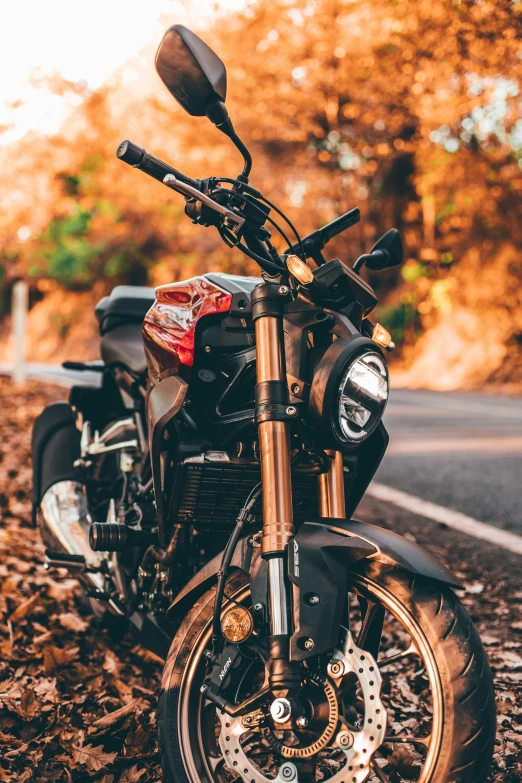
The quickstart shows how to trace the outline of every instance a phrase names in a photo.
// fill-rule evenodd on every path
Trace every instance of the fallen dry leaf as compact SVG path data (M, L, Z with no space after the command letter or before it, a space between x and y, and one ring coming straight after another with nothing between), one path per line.
M78 657L79 649L80 648L76 647L65 649L59 648L53 645L49 645L44 648L44 670L46 675L49 675L53 673L55 669L68 664Z
M126 755L131 757L141 755L146 752L150 744L150 731L146 731L141 725L134 731L128 732L125 738L125 743L124 741Z
M103 664L103 668L109 673L116 677L119 677L120 667L120 662L118 658L113 651L109 649L105 652L105 656Z
M41 599L41 590L24 601L14 610L9 619L13 624L29 616L32 612L40 603Z
M88 626L88 623L83 620L80 616L74 613L61 613L58 618L61 625L66 629L73 632L78 633L84 633Z
M100 728L105 728L119 721L123 717L135 711L140 700L136 700L124 706L119 709L112 712L95 721L93 725L94 725Z
M47 585L47 595L60 603L64 603L70 601L75 594L79 593L80 588L78 582L73 579L66 579L62 582L57 582L50 578L49 577Z
M110 753L106 753L101 746L83 745L83 741L84 737L83 732L80 732L80 745L73 745L73 759L79 764L85 765L89 769L93 771L100 771L105 767L113 763L118 754L116 752Z
M151 651L145 648L138 644L133 651L139 658L146 662L157 663L163 667L164 662L161 658Z
M398 747L388 758L387 760L390 766L398 770L412 766L415 762L415 758L407 748L403 747Z
M133 765L133 766L123 771L119 779L118 783L137 783L147 771L144 769L139 770L137 765Z
M55 704L58 699L58 693L56 685L56 678L50 679L45 679L41 678L34 686L34 693L45 701L54 702Z

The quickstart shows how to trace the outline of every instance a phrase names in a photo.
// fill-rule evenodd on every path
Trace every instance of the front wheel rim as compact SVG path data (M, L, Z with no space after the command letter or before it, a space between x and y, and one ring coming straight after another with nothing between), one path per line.
M219 779L217 775L217 767L222 765L211 761L205 750L201 731L203 699L199 691L198 670L204 668L203 651L207 649L211 634L211 621L209 619L200 633L184 668L179 688L178 716L179 742L184 768L190 783L216 783ZM368 594L379 602L398 622L411 637L425 666L433 701L433 716L429 747L417 783L431 783L435 773L443 738L444 712L443 687L435 656L427 638L419 623L395 595L373 578L351 574L350 593L355 589L363 595ZM233 597L235 602L243 603L249 598L249 587L245 586L237 591ZM378 774L372 771L366 780L378 779ZM197 719L194 702L197 694ZM215 745L219 750L219 744L216 739ZM285 762L282 758L280 765Z

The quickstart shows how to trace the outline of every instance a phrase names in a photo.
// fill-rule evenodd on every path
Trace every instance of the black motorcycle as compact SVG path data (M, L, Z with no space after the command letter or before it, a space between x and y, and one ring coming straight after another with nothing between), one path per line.
M245 164L240 176L193 180L127 140L120 145L117 156L185 197L187 215L198 225L215 227L224 241L258 262L261 278L209 274L153 289L119 286L98 304L102 363L68 362L67 367L99 373L100 384L72 387L69 402L49 405L36 421L33 438L35 519L39 518L49 566L65 567L76 573L95 612L133 630L148 647L166 659L158 712L159 737L165 780L174 783L256 783L398 781L429 783L478 783L487 779L495 735L494 694L489 666L479 637L454 592L461 586L442 564L415 544L387 530L350 519L385 453L388 437L381 419L390 393L385 350L392 342L388 332L368 319L378 300L360 269L381 270L403 262L401 238L393 228L350 268L341 260L326 261L322 253L329 239L360 220L357 208L303 239L277 207L248 183L252 157L235 132L225 107L226 69L217 55L191 31L176 25L166 32L156 56L157 71L174 98L192 115L208 117L241 151ZM270 240L275 230L289 246L282 255Z

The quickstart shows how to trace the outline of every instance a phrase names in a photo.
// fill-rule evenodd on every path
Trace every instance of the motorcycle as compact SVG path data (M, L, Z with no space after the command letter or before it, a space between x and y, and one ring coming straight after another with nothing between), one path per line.
M245 166L239 177L190 178L128 140L117 151L118 158L185 197L185 212L197 225L216 228L224 242L258 263L260 278L211 273L156 288L119 286L95 308L101 335L101 362L67 362L66 367L98 374L99 384L72 386L69 401L48 406L37 419L33 432L34 510L46 547L47 566L66 568L76 574L94 611L114 627L130 627L147 647L166 659L158 708L159 743L165 780L171 783L257 783L399 781L430 783L478 783L487 779L495 735L494 694L490 670L480 638L455 593L462 586L444 566L415 543L388 530L351 519L386 451L388 437L382 419L389 393L386 353L392 336L369 318L378 300L360 270L382 270L403 262L401 236L393 228L351 266L338 259L326 261L323 252L328 241L360 220L356 208L303 239L282 211L248 182L253 158L235 131L226 108L226 68L218 56L193 32L178 24L167 30L156 55L156 68L167 89L191 116L207 116L241 152ZM281 254L270 240L277 231L289 247Z

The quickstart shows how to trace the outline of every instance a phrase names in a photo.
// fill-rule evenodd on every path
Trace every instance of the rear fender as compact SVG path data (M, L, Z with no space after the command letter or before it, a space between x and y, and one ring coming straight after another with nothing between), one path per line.
M41 500L49 487L58 482L66 480L79 480L73 463L80 457L80 433L76 426L76 415L70 404L66 402L56 402L47 406L36 419L33 427L32 438L32 458L33 466L32 513L33 525L36 525L36 513Z
M321 519L320 521L304 523L290 543L288 569L290 581L294 584L294 614L295 632L291 640L291 660L303 660L310 656L330 650L337 642L347 590L347 579L350 569L364 561L386 564L458 589L462 586L435 557L413 542L391 531L365 523L343 519ZM231 572L240 570L249 576L253 604L259 603L266 607L267 599L267 565L260 555L260 549L248 535L238 543L231 565ZM169 619L181 619L202 594L216 583L223 554L219 554L198 571L175 598L168 611ZM315 644L311 650L304 649L304 641L311 638ZM319 603L310 602L311 594L319 596Z

